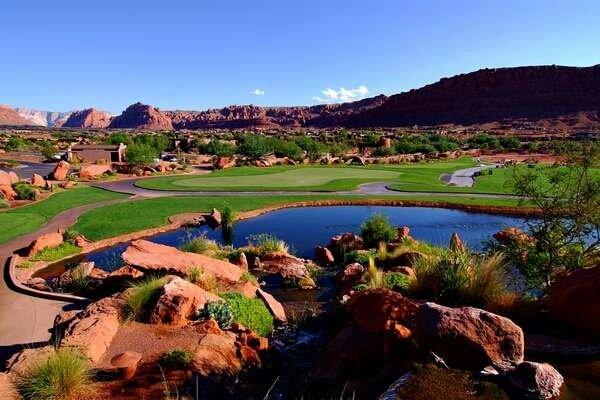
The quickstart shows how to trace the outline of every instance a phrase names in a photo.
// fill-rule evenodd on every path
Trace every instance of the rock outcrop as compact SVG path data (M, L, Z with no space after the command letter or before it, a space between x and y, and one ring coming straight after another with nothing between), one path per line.
M236 282L240 279L242 272L239 267L231 263L199 254L184 252L172 247L158 244L144 240L134 240L122 255L125 262L145 272L161 272L181 276L185 276L190 268L201 266L205 272L209 273L219 280L231 282Z
M0 105L0 125L11 126L22 126L35 125L34 123L20 115L17 111L9 107L4 105Z
M12 187L12 186L8 185L4 185L0 184L0 198L3 198L7 200L7 201L11 201L17 198L18 195Z
M98 177L105 173L112 171L111 166L106 164L90 164L86 165L82 165L79 172L79 179L93 179Z
M235 335L207 333L200 340L196 349L192 363L192 370L197 373L205 377L232 377L238 374L242 368L242 363L237 354Z
M66 180L69 172L70 166L68 162L60 160L62 161L58 162L53 171L50 177L51 179L56 180L62 181Z
M107 297L89 305L81 312L70 323L66 329L61 344L64 347L70 347L79 349L93 362L98 362L108 349L119 328L121 310L124 302L118 297Z
M282 322L287 322L287 318L286 315L285 310L279 301L278 301L270 294L266 292L259 288L256 291L256 293L264 302L267 308L271 313L276 320Z
M58 232L53 232L51 233L43 234L41 235L31 243L27 249L26 254L29 258L45 248L51 247L55 247L63 243L63 237L62 233Z
M553 367L546 363L526 362L521 363L513 370L508 373L508 380L518 395L522 396L522 398L545 400L558 399L560 394L560 389L564 381L562 375Z
M550 309L553 317L570 325L585 333L600 337L600 266L591 268L575 270L558 278L551 288L550 293Z
M524 351L524 337L522 329L507 318L486 311L470 307L456 308L451 308L432 303L424 303L419 308L416 314L415 323L417 338L419 344L433 351L445 360L450 367L455 367L481 370L490 364L504 369L523 361Z
M101 129L108 127L111 121L111 115L107 112L97 110L92 108L82 110L71 113L66 121L62 125L62 127L67 128Z
M42 188L46 187L46 182L44 178L38 174L33 173L35 174L32 175L31 182L32 185L37 187Z
M187 323L189 319L193 318L198 310L204 307L205 303L221 300L218 296L206 291L198 286L179 277L175 276L168 276L159 298L151 314L150 319L150 323L162 323L172 325L183 325Z
M170 118L159 110L159 109L149 105L145 105L141 103L136 103L131 105L120 115L113 118L108 128L131 129L162 130L172 130L173 126Z

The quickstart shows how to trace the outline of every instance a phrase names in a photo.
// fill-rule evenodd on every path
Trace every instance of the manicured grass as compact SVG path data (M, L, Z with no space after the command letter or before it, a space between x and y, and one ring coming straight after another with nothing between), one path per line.
M446 187L439 179L441 174L463 168L467 168L476 165L472 160L465 158L458 160L402 165L370 165L365 167L349 166L279 166L267 168L249 167L242 167L218 171L212 174L192 177L188 176L171 176L139 180L136 185L148 189L186 191L330 191L355 190L360 184L372 182L382 182L430 185L439 189Z
M40 228L49 220L61 212L79 206L107 200L126 198L126 195L111 192L96 188L81 186L54 194L47 199L33 204L12 210L8 210L0 212L0 244L17 237L34 231Z
M413 196L402 198L395 196L358 196L324 195L274 196L234 196L226 197L222 196L208 197L166 197L124 202L94 209L82 214L73 228L91 240L95 241L124 234L165 225L168 223L168 216L189 212L206 212L214 208L220 208L226 202L236 213L284 203L333 199L357 200L372 199L379 199L439 202L453 204L501 206L518 206L518 200L506 198L455 197L447 196Z

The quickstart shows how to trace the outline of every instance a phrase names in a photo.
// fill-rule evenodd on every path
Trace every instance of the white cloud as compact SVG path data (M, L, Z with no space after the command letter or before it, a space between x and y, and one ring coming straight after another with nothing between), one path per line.
M256 95L257 96L263 96L265 93L265 91L257 88L250 92L250 94Z
M354 101L362 98L366 96L369 92L368 88L364 85L361 85L353 89L339 88L339 90L328 88L321 91L323 96L314 96L313 100L320 102L331 103L345 102Z

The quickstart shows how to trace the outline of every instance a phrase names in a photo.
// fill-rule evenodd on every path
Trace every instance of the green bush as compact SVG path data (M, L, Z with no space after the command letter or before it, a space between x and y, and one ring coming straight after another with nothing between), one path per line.
M17 388L22 397L27 400L68 400L81 398L89 388L92 374L89 362L85 356L78 352L66 349L60 349L53 354L45 361L38 363L33 366L21 377L17 381Z
M383 284L386 288L403 293L407 291L409 286L409 280L408 276L402 273L396 272L386 272L383 277Z
M123 315L127 319L139 321L146 321L148 318L151 311L161 294L162 289L165 284L165 278L149 277L142 281L131 285L129 294L126 299L123 311Z
M294 160L301 160L303 156L303 150L294 142L283 140L274 140L273 146L274 154L278 157L287 157Z
M397 233L395 228L391 224L389 220L386 216L379 214L375 214L361 225L361 235L366 245L371 248L378 247L381 242L387 243L395 239Z
M220 209L221 215L221 222L222 226L226 228L230 228L232 227L235 220L235 213L232 208L228 204L224 204L221 210Z
M244 271L240 277L240 282L249 282L257 284L258 283L258 279L251 273L247 271Z
M239 147L239 152L244 155L253 159L258 159L268 154L273 152L273 146L272 142L267 137L259 135L248 135L244 137L243 136L241 145Z
M349 264L352 263L358 263L364 266L367 266L371 257L376 257L377 251L373 249L366 251L356 251L356 250L346 253L345 263Z
M127 162L133 165L138 166L144 166L153 164L158 156L159 152L152 145L143 143L134 143L127 146L126 158Z
M269 253L278 252L283 252L287 253L289 249L288 245L282 240L271 234L262 233L262 234L253 235L248 238L250 245L259 248L261 253L265 254Z
M256 298L250 299L245 297L241 294L236 292L229 292L222 295L232 311L235 321L252 330L262 336L267 336L273 331L273 317L266 307L263 301Z
M25 200L35 200L36 198L37 189L33 186L22 182L19 182L12 186L20 199Z
M9 207L9 205L7 201L5 199L1 198L0 199L0 209L7 208Z
M218 324L220 328L225 329L229 329L235 320L234 314L231 306L227 302L219 301L214 301L212 302L208 302L205 304L203 309L199 311L198 316L201 319L214 319Z
M55 261L80 252L81 248L69 242L65 242L55 247L48 247L43 249L32 257L29 259L32 261L41 261L50 262Z
M192 362L194 357L194 353L189 350L179 348L175 348L166 352L161 356L160 360L160 364L166 367L175 369L176 368L187 368Z
M220 157L230 157L234 155L237 151L237 147L233 144L226 142L217 140L213 140L208 143L198 145L199 152L201 153L219 156Z

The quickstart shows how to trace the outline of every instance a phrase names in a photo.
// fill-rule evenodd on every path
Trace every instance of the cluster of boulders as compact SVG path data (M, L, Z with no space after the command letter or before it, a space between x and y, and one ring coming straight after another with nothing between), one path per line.
M539 399L554 399L559 395L563 380L562 376L549 364L524 361L524 335L522 329L507 318L473 307L452 308L429 302L416 302L388 289L374 289L353 293L345 305L350 317L344 327L331 341L319 364L312 373L313 379L330 381L348 378L348 374L359 369L371 368L374 376L383 366L400 365L405 361L426 362L432 360L446 368L460 369L479 373L482 379L489 379L490 374L499 383L523 397L528 396Z

